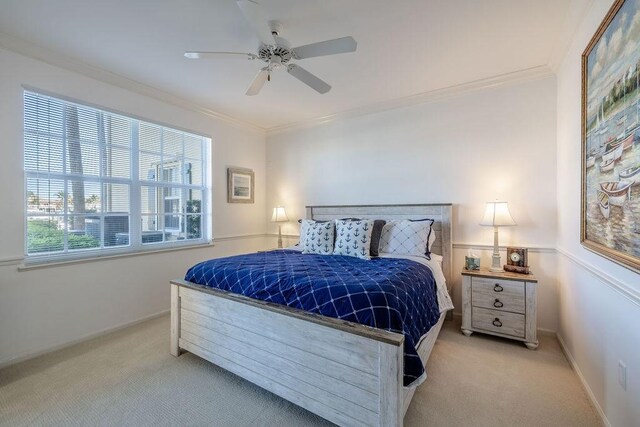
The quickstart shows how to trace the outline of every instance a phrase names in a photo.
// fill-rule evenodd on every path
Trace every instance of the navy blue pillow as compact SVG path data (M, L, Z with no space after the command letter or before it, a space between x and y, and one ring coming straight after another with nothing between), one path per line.
M370 252L371 256L379 257L379 250L380 240L383 228L387 221L378 219L373 221L374 223L372 231L371 240Z

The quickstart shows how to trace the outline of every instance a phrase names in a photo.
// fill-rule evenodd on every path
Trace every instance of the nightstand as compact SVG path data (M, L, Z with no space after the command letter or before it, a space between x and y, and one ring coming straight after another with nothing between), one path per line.
M536 318L536 292L537 280L533 275L529 275L506 272L491 272L487 269L475 270L466 270L462 269L462 332L468 337L474 332L484 333L521 341L531 350L538 348Z

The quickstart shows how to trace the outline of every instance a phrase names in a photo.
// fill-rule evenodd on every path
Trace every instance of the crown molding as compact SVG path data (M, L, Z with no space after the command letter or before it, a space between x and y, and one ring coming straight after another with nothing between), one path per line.
M558 39L551 52L548 63L550 67L556 74L561 65L576 37L579 27L584 20L594 4L594 0L589 0L583 3L579 3L574 6L573 3L568 15L564 21L563 30L561 35Z
M255 124L220 113L171 93L92 65L75 58L11 35L0 32L0 47L18 54L41 61L46 63L132 92L158 100L165 103L214 118L239 128L248 129L264 133L266 129Z
M391 100L364 106L324 116L267 128L267 136L298 129L308 128L343 119L356 117L415 105L429 103L472 92L491 88L527 82L549 77L554 75L553 70L547 65L538 66L464 83Z
M16 53L108 84L182 108L214 118L234 126L263 133L268 136L287 131L312 127L341 119L356 117L409 106L437 101L475 91L531 81L548 77L554 75L553 70L547 65L542 65L434 90L363 106L328 115L271 127L265 127L218 112L166 91L106 70L6 33L0 32L0 47Z

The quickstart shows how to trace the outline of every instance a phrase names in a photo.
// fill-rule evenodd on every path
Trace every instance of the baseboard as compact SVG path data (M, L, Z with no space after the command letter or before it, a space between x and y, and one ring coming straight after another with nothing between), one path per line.
M556 331L544 328L537 328L537 334L546 336L555 337L557 338L557 333Z
M560 334L557 334L557 338L561 348L571 366L576 373L581 382L583 387L601 419L603 423L607 427L611 427L611 425L600 405L588 384L584 376L580 370L577 363L565 344Z
M169 313L171 309L167 309L133 321L123 323L113 327L103 329L97 332L86 335L74 340L46 348L38 351L17 356L0 362L0 369L19 363L42 356L43 355L67 348L83 342L104 336L135 325L146 321L161 317Z

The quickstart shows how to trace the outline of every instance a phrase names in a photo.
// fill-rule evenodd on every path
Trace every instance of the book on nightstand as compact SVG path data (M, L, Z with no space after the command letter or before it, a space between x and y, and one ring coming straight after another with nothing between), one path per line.
M506 271L515 273L526 274L531 274L529 266L520 266L508 265L504 265L503 268Z

